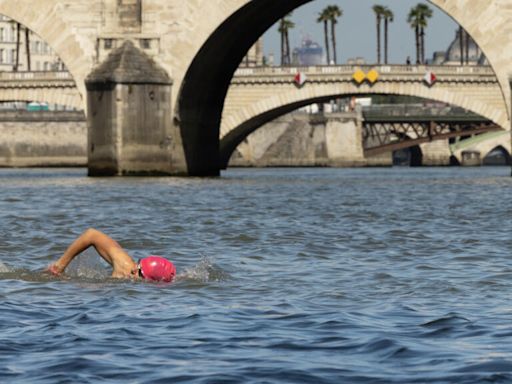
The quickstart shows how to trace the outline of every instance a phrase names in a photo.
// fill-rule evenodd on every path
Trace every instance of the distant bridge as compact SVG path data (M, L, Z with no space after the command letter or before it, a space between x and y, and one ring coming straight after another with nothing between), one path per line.
M70 73L65 71L57 72L50 72L42 71L40 72L0 72L0 102L19 101L33 101L46 102L50 104L54 104L73 107L77 109L84 109L84 102L75 82Z
M506 130L510 126L505 99L497 79L491 67L485 66L422 66L400 65L364 66L339 65L341 66L241 68L237 70L229 88L223 112L220 136L221 163L225 166L235 148L252 132L267 122L279 116L311 103L328 101L338 97L375 94L406 95L439 101L463 108L481 116ZM426 83L424 78L427 73L436 75L436 81L430 85ZM305 76L306 82L301 86L294 81L297 74Z
M487 133L496 132L508 133L503 128L481 116L468 112L462 108L452 107L443 108L435 107L424 107L420 108L408 105L396 105L380 106L376 105L363 110L363 119L362 126L363 144L365 157L407 148L436 140L445 140L463 137L469 137L477 135L487 137Z

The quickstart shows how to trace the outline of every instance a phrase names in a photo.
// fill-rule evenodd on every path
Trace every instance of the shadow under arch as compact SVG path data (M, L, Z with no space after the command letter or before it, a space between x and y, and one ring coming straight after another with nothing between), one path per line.
M512 157L510 153L502 146L498 145L491 150L484 156L482 161L482 165L505 165L509 166L512 165Z
M305 106L316 103L323 103L332 100L334 96L321 97L323 98L302 100L295 103L285 105L281 107L265 112L246 121L223 137L220 141L219 146L219 157L221 169L226 169L232 154L240 143L248 136L262 126L278 117L286 114Z
M251 46L256 42L259 37L281 17L296 8L313 0L289 0L285 1L265 0L253 0L242 7L223 22L213 33L203 45L193 60L185 75L178 98L176 117L180 126L182 140L189 174L195 176L214 176L219 174L219 134L223 105L231 79L235 71Z
M420 146L416 144L393 152L393 165L403 165L407 165L411 167L419 167L423 165L423 153ZM405 154L407 158L406 164L402 163L403 164L399 164L396 161L397 154L399 158ZM404 134L398 135L399 140L412 140L412 138Z

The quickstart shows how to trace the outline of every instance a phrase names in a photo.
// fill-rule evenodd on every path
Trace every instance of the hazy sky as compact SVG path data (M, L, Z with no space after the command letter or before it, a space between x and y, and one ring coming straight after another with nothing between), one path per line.
M346 63L348 58L363 57L369 63L376 63L376 20L372 7L377 4L386 6L394 12L394 22L389 25L389 63L404 63L408 55L414 61L416 56L415 49L414 30L407 24L407 16L410 9L420 2L416 0L315 0L295 10L291 17L296 25L290 32L290 43L292 48L299 46L304 35L308 35L325 49L324 45L323 24L315 22L319 14L327 5L336 5L343 10L343 15L338 21L336 34L338 63ZM433 15L426 30L426 57L431 58L434 51L445 51L453 39L458 26L452 19L441 10L430 3L426 3L433 9ZM280 56L280 37L275 24L264 36L264 54L274 53L275 62L279 64Z

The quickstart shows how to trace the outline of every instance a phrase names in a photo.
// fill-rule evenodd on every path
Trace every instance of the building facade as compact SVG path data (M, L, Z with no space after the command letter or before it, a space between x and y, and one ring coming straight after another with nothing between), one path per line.
M22 25L11 19L0 14L0 71L61 71L65 70L65 66L48 44L37 35Z

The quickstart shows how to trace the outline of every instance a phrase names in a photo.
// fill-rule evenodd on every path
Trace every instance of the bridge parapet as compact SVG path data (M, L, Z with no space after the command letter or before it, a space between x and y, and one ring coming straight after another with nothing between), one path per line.
M40 81L45 80L66 79L74 81L72 75L67 71L26 71L22 72L0 72L0 81L6 81L11 80L16 81L31 80L38 80Z
M316 66L302 67L298 66L282 67L262 67L240 68L236 71L232 80L231 84L276 82L285 81L290 82L290 76L293 76L299 72L306 75L309 81L317 81L321 79L329 81L352 81L352 76L357 70L361 70L366 73L374 69L379 75L379 81L407 81L424 82L423 77L427 72L431 72L435 74L438 82L474 82L499 84L494 72L490 66L435 66L391 65L338 65L336 66Z

